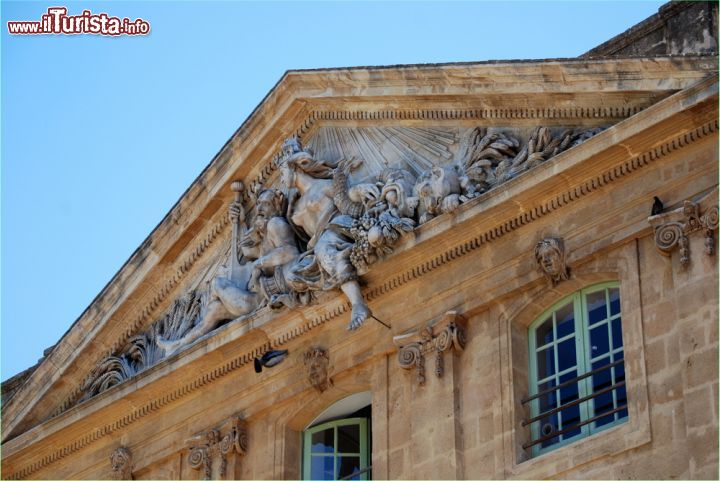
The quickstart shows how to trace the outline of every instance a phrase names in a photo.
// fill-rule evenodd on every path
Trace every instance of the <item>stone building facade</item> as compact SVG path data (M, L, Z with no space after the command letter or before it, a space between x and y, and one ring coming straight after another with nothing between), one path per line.
M288 71L87 310L38 365L3 384L2 477L9 479L261 479L336 478L359 479L609 478L718 479L718 295L717 246L718 154L717 5L700 3L666 6L655 16L577 59Z

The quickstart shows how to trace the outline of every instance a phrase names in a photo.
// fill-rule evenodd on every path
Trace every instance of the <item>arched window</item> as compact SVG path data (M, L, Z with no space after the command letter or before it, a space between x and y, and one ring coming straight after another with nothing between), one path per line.
M324 412L303 433L303 479L322 480L338 480L342 479L363 480L370 479L370 432L371 408L369 404L369 393L360 393L339 401Z
M521 402L530 404L531 417L521 423L531 429L531 440L522 446L536 455L590 435L600 430L626 421L628 416L626 395L619 284L612 282L592 286L581 290L559 301L532 323L528 331L530 364L529 369L530 395Z

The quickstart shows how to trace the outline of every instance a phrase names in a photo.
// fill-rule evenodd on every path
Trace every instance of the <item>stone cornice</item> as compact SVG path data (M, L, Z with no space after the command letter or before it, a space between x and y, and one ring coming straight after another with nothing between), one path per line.
M566 153L462 206L457 215L440 217L418 228L414 239L410 239L376 271L369 275L366 297L373 300L464 256L474 250L573 202L618 179L628 176L661 158L717 131L717 81L711 78L659 103ZM286 344L344 313L346 309L344 301L336 297L323 305L277 315L264 310L247 322L225 326L186 350L141 373L130 383L122 384L3 444L3 452L9 477L26 477L52 463L163 408L221 377L242 367L265 350ZM34 449L41 440L51 439L74 424L72 431L80 434L50 453ZM162 378L172 380L173 390L149 397L144 391ZM110 404L117 405L118 399L130 409L127 414L107 422ZM440 249L426 243L441 232L448 235ZM184 372L181 367L190 363L202 370L201 375ZM519 206L515 200L521 192L528 203ZM486 227L479 231L473 225L480 217ZM224 354L220 357L213 355L221 346ZM657 131L663 131L662 143L657 140ZM424 256L415 256L421 250Z
M303 134L328 115L337 118L363 116L372 121L381 104L397 99L432 104L435 98L445 103L449 97L501 94L533 95L551 105L553 99L561 99L569 93L625 92L632 101L634 91L647 101L647 91L656 92L656 99L684 87L716 68L717 59L709 57L692 59L614 60L589 61L582 60L437 66L417 66L375 70L371 77L363 69L342 69L307 72L288 72L250 117L228 142L160 224L74 325L3 410L3 440L13 436L46 418L54 410L62 411L75 395L67 386L78 386L85 374L84 367L113 352L166 306L171 293L177 292L185 275L224 229L226 222L222 208L226 200L229 183L235 176L262 182L273 173L272 153L276 151L282 138L293 132ZM416 108L406 120L433 123L456 120L457 116L485 118L532 119L543 121L559 114L548 107L510 109L499 118L491 114L437 113L445 110ZM645 104L617 111L591 105L568 114L577 118L597 118L600 122L605 114L630 115ZM324 100L355 97L355 105L332 114L320 113ZM544 92L529 84L540 79L546 84ZM69 400L58 410L56 400L58 396ZM366 106L365 114L356 114L359 103ZM55 386L62 376L64 387ZM446 89L437 87L444 78ZM50 389L55 389L54 396L46 396Z

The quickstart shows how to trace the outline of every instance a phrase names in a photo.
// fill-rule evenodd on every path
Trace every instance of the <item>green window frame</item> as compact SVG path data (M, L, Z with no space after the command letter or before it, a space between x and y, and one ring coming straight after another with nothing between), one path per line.
M349 479L369 480L367 471L363 472L369 465L368 432L368 418L347 418L328 422L309 428L303 432L303 479L339 479L352 473L344 473L340 470L348 468L343 466L345 458L349 461L350 466L355 466L362 473ZM344 451L340 448L347 447L349 443L342 441L343 431L349 432L356 426L359 437L359 449ZM331 432L332 446L329 446L328 432ZM316 440L325 441L313 445L314 435ZM331 468L333 476L328 476ZM324 474L318 477L319 472Z
M531 419L523 423L530 425L533 456L555 449L626 421L628 416L621 320L619 282L606 282L590 286L563 298L548 309L531 324L528 330L529 346L530 411ZM548 392L563 383L564 387ZM566 429L565 433L549 437ZM543 437L546 441L538 442Z

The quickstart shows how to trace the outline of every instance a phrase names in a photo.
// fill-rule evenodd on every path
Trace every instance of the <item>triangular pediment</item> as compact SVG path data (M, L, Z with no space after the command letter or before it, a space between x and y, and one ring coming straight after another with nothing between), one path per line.
M198 321L207 306L212 281L233 269L233 222L227 213L235 195L232 182L243 180L241 199L246 211L245 233L251 229L259 193L266 188L288 192L281 179L283 163L302 154L323 161L333 174L315 176L333 183L346 165L346 186L374 185L377 190L357 189L345 201L358 204L387 190L401 191L407 203L394 209L392 221L371 253L354 251L348 278L362 277L362 291L370 305L426 261L477 247L509 225L516 226L589 182L655 148L649 132L659 128L679 137L717 118L716 57L685 57L681 58L521 61L302 71L288 71L221 150L173 208L3 408L3 442L16 438L16 451L36 435L34 427L52 420L57 427L100 412L129 389L127 381L134 378L133 389L143 392L127 406L137 406L149 399L172 401L177 395L157 379L172 376L174 385L193 384L195 373L182 372L190 362L216 373L225 354L230 365L246 363L269 348L306 333L314 324L351 316L347 301L338 288L342 272L324 272L323 285L315 285L290 300L265 295L254 310L233 316L235 322L217 322L209 333L167 355L154 339L181 339ZM311 228L299 217L288 224L306 230L298 236L299 251L311 251L331 218ZM450 184L442 195L433 191L441 181L431 175L433 169ZM386 196L371 205L383 210L398 199ZM408 178L388 178L390 168L409 173ZM517 192L526 192L524 205L511 202ZM425 193L418 186L424 177L429 182ZM298 146L288 148L287 139L297 138ZM684 116L689 110L696 112L691 123ZM333 229L353 229L338 222Z

